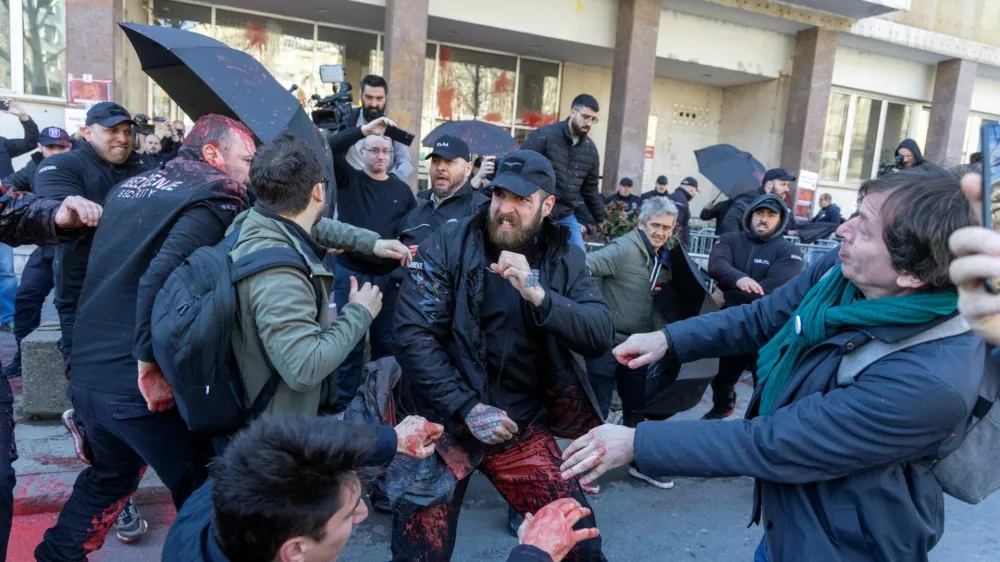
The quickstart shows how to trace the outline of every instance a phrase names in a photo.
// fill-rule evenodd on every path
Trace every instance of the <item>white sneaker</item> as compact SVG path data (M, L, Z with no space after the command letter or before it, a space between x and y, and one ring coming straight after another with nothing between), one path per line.
M636 478L644 481L660 489L669 490L674 487L674 482L664 477L657 478L646 475L642 473L634 466L629 466L629 474Z

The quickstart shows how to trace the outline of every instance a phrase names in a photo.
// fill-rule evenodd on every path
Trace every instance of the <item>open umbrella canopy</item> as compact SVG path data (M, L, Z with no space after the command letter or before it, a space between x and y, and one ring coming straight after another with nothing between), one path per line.
M437 139L442 136L448 135L460 138L468 144L471 153L483 155L501 155L518 150L519 146L517 142L508 131L498 126L482 121L463 120L446 122L436 128L423 139L422 145L426 147L433 147Z
M287 132L309 143L317 152L324 166L327 179L334 185L333 162L326 139L315 126L297 99L276 80L258 60L246 53L231 48L219 41L194 32L174 28L128 23L119 23L135 49L143 69L191 119L213 113L227 116L245 123L261 143L269 142L282 133ZM333 205L335 190L331 195Z
M695 151L700 173L706 177L731 199L742 193L756 190L760 188L766 169L753 155L728 144L721 144L703 148Z

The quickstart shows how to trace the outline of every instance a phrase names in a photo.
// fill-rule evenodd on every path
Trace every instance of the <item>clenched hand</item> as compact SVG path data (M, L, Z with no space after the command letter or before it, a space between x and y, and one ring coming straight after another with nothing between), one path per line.
M506 412L498 408L481 403L479 403L466 416L465 421L474 437L481 442L488 445L496 445L511 439L518 430L517 424L509 418Z
M151 362L138 361L138 384L140 392L147 402L147 406L150 411L161 412L174 408L175 403L172 389L156 362Z
M69 196L64 199L61 204L55 215L55 222L58 227L68 229L86 227L96 227L101 219L103 211L102 207L98 204L79 196Z
M531 268L525 256L504 250L500 255L497 263L490 265L491 270L509 281L514 288L519 292L523 299L537 306L541 305L545 297L545 291L540 283L538 271Z
M397 435L397 452L418 459L425 459L435 452L435 441L441 437L444 429L442 425L433 423L419 416L408 416L394 428Z
M382 309L382 303L383 295L378 287L367 282L359 289L357 280L354 276L350 276L350 283L349 303L356 303L362 305L371 315L374 320Z

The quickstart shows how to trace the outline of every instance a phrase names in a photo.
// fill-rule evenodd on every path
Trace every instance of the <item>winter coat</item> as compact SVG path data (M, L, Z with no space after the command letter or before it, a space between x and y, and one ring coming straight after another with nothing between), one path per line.
M472 188L471 184L467 182L458 191L437 206L430 197L418 199L418 206L407 213L402 220L399 229L399 240L406 246L420 245L427 237L446 223L455 222L474 215L480 209L489 203L489 198Z
M639 424L634 441L636 463L644 474L701 477L751 476L756 479L753 522L763 524L770 560L777 562L925 561L944 531L944 493L927 466L956 448L962 441L979 392L984 362L983 340L970 333L913 346L880 359L862 371L852 386L839 387L836 373L842 355L876 339L890 344L930 328L933 324L846 328L813 348L798 362L773 415L759 416L760 388L753 394L745 421L679 421ZM746 305L672 324L665 328L672 352L683 364L702 358L756 352L788 322L810 288L840 261L834 250L771 295Z
M736 284L740 278L749 277L759 283L765 294L769 294L801 272L804 264L798 248L778 234L787 228L790 216L786 208L775 235L762 239L752 231L751 225L753 212L769 199L780 201L776 195L767 195L758 199L745 213L743 231L724 234L713 248L709 260L709 273L717 282L725 297L726 306L738 306L756 300L760 296L739 290Z
M723 232L723 222L728 212L732 205L732 200L727 199L723 201L718 202L710 208L705 206L700 213L700 219L705 221L710 220L715 220L715 233L720 236Z
M316 414L319 409L325 380L332 389L335 370L367 332L372 321L372 315L361 304L349 303L338 311L338 317L331 327L328 318L329 296L332 290L333 274L320 262L326 250L317 244L371 254L377 238L376 233L324 218L308 234L273 214L255 208L238 216L230 230L241 228L240 235L230 255L234 261L263 248L283 247L292 249L301 254L312 272L308 277L296 268L277 266L237 283L238 305L232 341L248 403L252 403L271 375L260 344L264 345L268 357L282 378L266 412Z
M31 158L27 164L19 170L7 176L0 182L3 186L20 191L25 191L29 192L33 191L33 186L35 174L38 166L44 158L40 151L31 155Z
M674 236L680 239L685 247L688 247L690 242L690 230L689 223L691 215L690 204L691 197L682 188L678 188L667 197L674 203L678 210L678 214L676 219Z
M445 425L447 433L457 438L459 454L470 457L456 476L462 479L480 460L484 446L468 434L462 417L476 404L487 400L487 341L480 327L480 312L484 295L484 277L489 266L484 243L489 209L484 209L474 217L444 226L422 243L404 281L396 306L395 333L396 357L404 372L400 390L405 409ZM574 354L590 358L602 356L612 345L614 336L613 317L589 271L583 251L569 244L569 231L545 219L542 231L546 250L539 269L541 285L547 289L543 304L534 309L537 323L546 333L538 358L552 367L539 372L546 394L540 397L548 412L548 427L556 436L581 435L600 422L597 405L583 365ZM448 445L438 445L442 456L449 455Z
M832 203L825 208L821 208L819 212L812 218L810 222L817 223L828 223L840 225L842 221L841 211L838 205L834 203Z
M673 275L669 266L661 267L655 256L651 256L639 230L634 230L617 238L599 250L587 254L587 264L593 276L598 279L604 301L613 312L616 345L622 343L632 334L652 332L664 325L664 320L654 306L654 288L670 282ZM653 271L657 271L657 277L653 282Z
M51 245L77 240L90 234L93 230L88 228L67 230L56 227L55 217L62 201L37 197L29 192L10 190L5 187L0 187L0 243L15 246L35 244L40 245Z
M559 220L572 215L578 195L582 195L591 214L597 223L603 222L605 214L600 195L598 184L600 176L600 158L594 141L588 136L583 136L575 146L569 131L569 119L536 129L522 145L522 149L535 151L549 159L554 169L556 180L556 204L550 216L554 220Z
M24 121L19 121L24 131L24 137L20 139L11 139L4 137L0 137L0 178L5 178L14 172L12 159L32 151L36 149L39 141L39 130L37 124L30 118Z
M743 224L743 219L751 204L759 197L766 194L766 190L762 187L756 191L742 193L731 199L731 204L722 222L722 229L715 232L720 236L727 233L734 232L740 232L745 228Z
M894 156L899 157L899 150L903 148L909 149L914 155L914 161L913 168L924 165L926 162L918 143L913 139L908 138L901 141L896 150Z

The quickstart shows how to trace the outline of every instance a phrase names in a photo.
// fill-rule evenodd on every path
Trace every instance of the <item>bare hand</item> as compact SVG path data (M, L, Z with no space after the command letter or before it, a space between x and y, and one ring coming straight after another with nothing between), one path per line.
M487 177L494 173L496 166L496 156L486 156L483 160L477 174L472 178L471 183L474 188L478 189L484 186L487 182Z
M432 455L435 450L435 441L441 437L444 429L442 425L433 423L419 416L408 416L394 428L397 435L397 453L420 459L424 459Z
M754 294L762 296L765 294L763 289L758 282L749 277L744 277L735 282L738 289L746 293Z
M331 255L341 255L345 253L345 249L331 248L327 248L327 253Z
M70 196L65 198L57 211L55 215L55 225L61 228L68 229L86 227L96 227L100 221L103 211L101 206L89 200L79 196Z
M147 406L150 411L159 412L166 411L174 407L175 403L173 393L169 383L156 362L150 363L138 360L138 386L142 395L147 402Z
M634 334L621 344L613 349L613 354L620 364L627 366L631 369L638 369L648 365L662 358L668 350L668 345L665 334L661 331L641 334Z
M474 437L481 442L488 445L494 445L502 443L512 438L518 431L518 425L509 418L506 412L498 408L481 403L479 403L466 416L465 421Z
M588 528L574 531L573 527L578 522L591 514L591 510L583 507L573 498L563 498L552 502L540 509L535 515L528 513L518 530L519 543L523 545L531 545L547 553L554 562L559 562L565 558L575 545L582 541L599 537L598 528Z
M606 424L593 429L573 442L563 453L564 462L561 466L562 478L566 480L586 474L579 482L583 485L589 485L609 470L622 466L634 460L634 443L635 429L611 424Z
M393 121L386 117L381 117L361 127L362 132L365 137L372 135L384 135L385 131L388 126L397 126Z
M985 289L985 279L1000 277L1000 234L981 227L967 227L954 231L949 240L950 249L958 257L952 263L949 270L951 279L958 289L958 304L960 312L970 324L975 333L990 343L1000 346L1000 295L988 293Z
M376 241L373 251L374 255L380 258L398 260L403 268L408 267L412 257L409 248L397 240L386 239Z
M26 109L20 101L12 99L7 99L8 107L7 113L17 116L23 121L28 119L28 114Z
M507 251L502 251L497 263L491 265L491 270L509 281L525 300L537 306L541 305L545 297L545 290L540 284L538 271L531 268L525 256Z
M356 303L362 305L371 315L373 319L381 312L383 295L377 286L367 282L359 289L357 280L354 276L350 276L350 283L349 303Z

